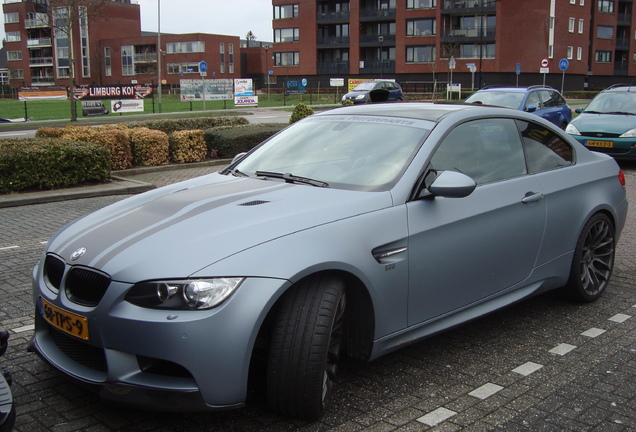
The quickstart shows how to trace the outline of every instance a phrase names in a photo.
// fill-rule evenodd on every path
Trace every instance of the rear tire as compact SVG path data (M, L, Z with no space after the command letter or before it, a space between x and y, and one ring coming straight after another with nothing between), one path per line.
M346 300L344 283L339 279L328 276L316 276L303 281L296 287L283 295L273 329L267 372L267 399L273 409L283 414L309 420L318 419L323 413L329 402L340 355Z
M585 302L591 302L597 300L604 292L609 282L613 268L616 243L613 224L605 214L597 213L588 220L581 233L575 251L569 279L565 289L569 296L575 300Z

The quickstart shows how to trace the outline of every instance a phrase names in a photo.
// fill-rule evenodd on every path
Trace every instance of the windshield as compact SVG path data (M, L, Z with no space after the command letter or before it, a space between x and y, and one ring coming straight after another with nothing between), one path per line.
M273 178L262 173L277 173L287 175L277 177L294 183L293 176L325 183L327 187L360 190L386 190L396 182L421 143L430 131L432 123L421 120L401 119L386 117L336 115L311 117L292 125L263 144L230 169L235 174Z
M375 82L363 82L359 84L352 90L355 91L366 91L373 90L377 83Z
M517 92L481 91L483 92L478 92L472 95L465 101L466 103L479 104L519 109L524 97L524 93Z
M616 113L619 114L632 114L636 115L636 92L609 92L605 93L602 93L593 99L585 109L585 112L590 112L608 114Z

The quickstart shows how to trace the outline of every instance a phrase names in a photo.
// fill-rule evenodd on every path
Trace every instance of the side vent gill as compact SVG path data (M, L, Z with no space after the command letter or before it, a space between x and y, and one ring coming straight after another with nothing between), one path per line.
M271 201L257 200L253 200L255 201L244 202L246 203L237 204L240 206L253 206L265 204L270 202Z

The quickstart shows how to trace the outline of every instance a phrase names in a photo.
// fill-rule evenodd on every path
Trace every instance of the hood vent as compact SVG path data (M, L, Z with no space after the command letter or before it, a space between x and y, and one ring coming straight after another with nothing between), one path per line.
M239 204L239 206L253 206L265 204L270 202L271 201L257 200L253 200L255 201L251 201Z

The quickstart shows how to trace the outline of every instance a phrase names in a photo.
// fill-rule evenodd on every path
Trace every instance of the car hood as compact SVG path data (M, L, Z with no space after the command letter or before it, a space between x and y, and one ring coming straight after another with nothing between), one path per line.
M593 132L621 134L636 127L636 116L632 115L616 114L602 114L582 113L574 119L573 118L572 123L581 133L588 132Z
M392 206L390 192L363 192L323 188L246 178L237 178L217 173L152 191L117 203L82 218L59 231L50 241L47 250L58 255L72 265L83 265L99 269L109 274L116 281L134 283L142 280L186 277L227 257L274 239L317 226Z

